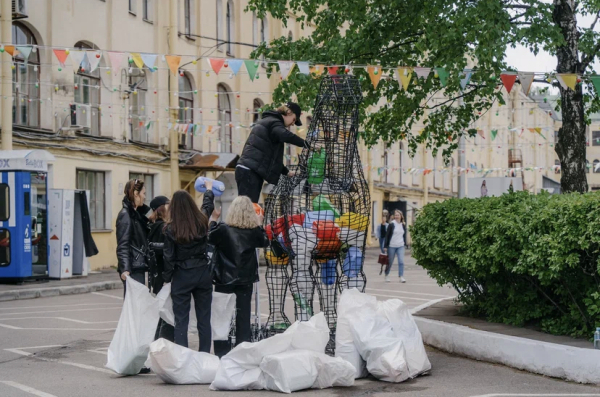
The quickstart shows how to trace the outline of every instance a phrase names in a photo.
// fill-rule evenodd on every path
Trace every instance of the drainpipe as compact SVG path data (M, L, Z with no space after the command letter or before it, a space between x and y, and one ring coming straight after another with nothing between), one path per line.
M2 97L1 108L1 146L2 150L13 150L12 139L12 95L12 82L11 55L5 52L2 58L0 81L2 86L1 93ZM1 42L7 44L12 43L12 0L1 0L0 9L0 26Z
M179 173L179 139L178 134L174 129L169 131L170 143L170 163L171 185L171 192L172 194L181 189ZM177 35L177 1L169 1L169 24L168 35L169 53L176 53L175 49L178 36ZM169 89L168 91L171 123L174 125L178 117L178 113L177 108L179 99L172 94L178 90L178 75L174 74L169 71Z

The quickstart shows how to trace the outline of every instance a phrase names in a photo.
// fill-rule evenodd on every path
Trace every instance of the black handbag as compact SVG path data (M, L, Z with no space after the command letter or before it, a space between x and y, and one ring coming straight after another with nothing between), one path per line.
M147 246L141 249L137 248L132 245L131 247L135 252L133 260L131 265L132 271L137 273L140 272L147 272L151 269L148 264L148 259L147 257L148 253Z

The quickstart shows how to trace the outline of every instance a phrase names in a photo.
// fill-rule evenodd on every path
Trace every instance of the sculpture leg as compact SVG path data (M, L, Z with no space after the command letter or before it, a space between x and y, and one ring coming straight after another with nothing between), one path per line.
M266 332L270 335L285 331L291 324L285 313L285 300L289 281L289 277L287 269L287 265L275 265L267 261L266 282L269 295L269 317L266 323Z

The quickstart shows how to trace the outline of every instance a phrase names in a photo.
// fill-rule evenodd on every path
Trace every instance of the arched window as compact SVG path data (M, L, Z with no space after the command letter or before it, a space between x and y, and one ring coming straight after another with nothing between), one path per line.
M40 76L40 64L39 51L34 52L32 51L29 56L26 63L23 55L18 52L14 58L15 68L12 72L14 98L13 109L13 124L35 127L39 127L40 123L39 116L40 112L39 108L40 92L39 84ZM12 27L12 37L14 45L37 45L37 42L32 32L23 24L15 22Z
M600 173L600 167L598 167L598 165L600 162L600 161L596 159L596 160L593 161L593 172L596 173Z
M404 156L403 149L403 144L401 141L399 144L399 185L403 185L403 154Z
M148 84L148 76L151 72L145 66L143 70L136 67L133 67L128 70L124 68L122 73L127 73L127 83L131 92L129 99L130 111L130 124L131 138L133 141L149 143L147 108Z
M253 101L253 123L255 123L260 119L261 115L261 111L264 104L262 100L255 98Z
M190 75L186 72L184 75L179 77L178 88L179 108L178 117L179 123L189 124L193 124L193 118L194 98L193 87ZM180 145L193 150L193 131L189 131L181 135Z
M227 51L227 55L232 56L234 55L234 46L232 43L235 39L235 33L234 28L235 30L234 8L232 0L227 0L226 19L227 46L226 44Z
M84 131L89 134L96 136L100 135L100 109L101 100L100 96L101 88L100 68L90 72L89 62L86 57L80 66L74 80L77 87L74 91L74 100L77 106L76 120L75 124L84 126ZM75 44L75 48L79 50L98 50L99 48L92 44L80 41Z
M217 85L218 91L218 103L219 119L221 123L221 143L220 151L232 153L233 151L232 129L231 125L232 119L230 91L227 86L223 84Z

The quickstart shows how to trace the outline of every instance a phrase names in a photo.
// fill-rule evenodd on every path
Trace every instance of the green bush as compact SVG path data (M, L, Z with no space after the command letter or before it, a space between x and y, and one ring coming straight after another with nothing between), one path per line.
M600 325L600 193L554 195L544 194L530 195L524 191L496 197L476 199L453 199L428 205L423 208L412 227L413 257L441 285L449 283L459 292L459 300L470 314L493 321L521 326L528 325L536 326L548 333L581 337L592 337L595 327Z

